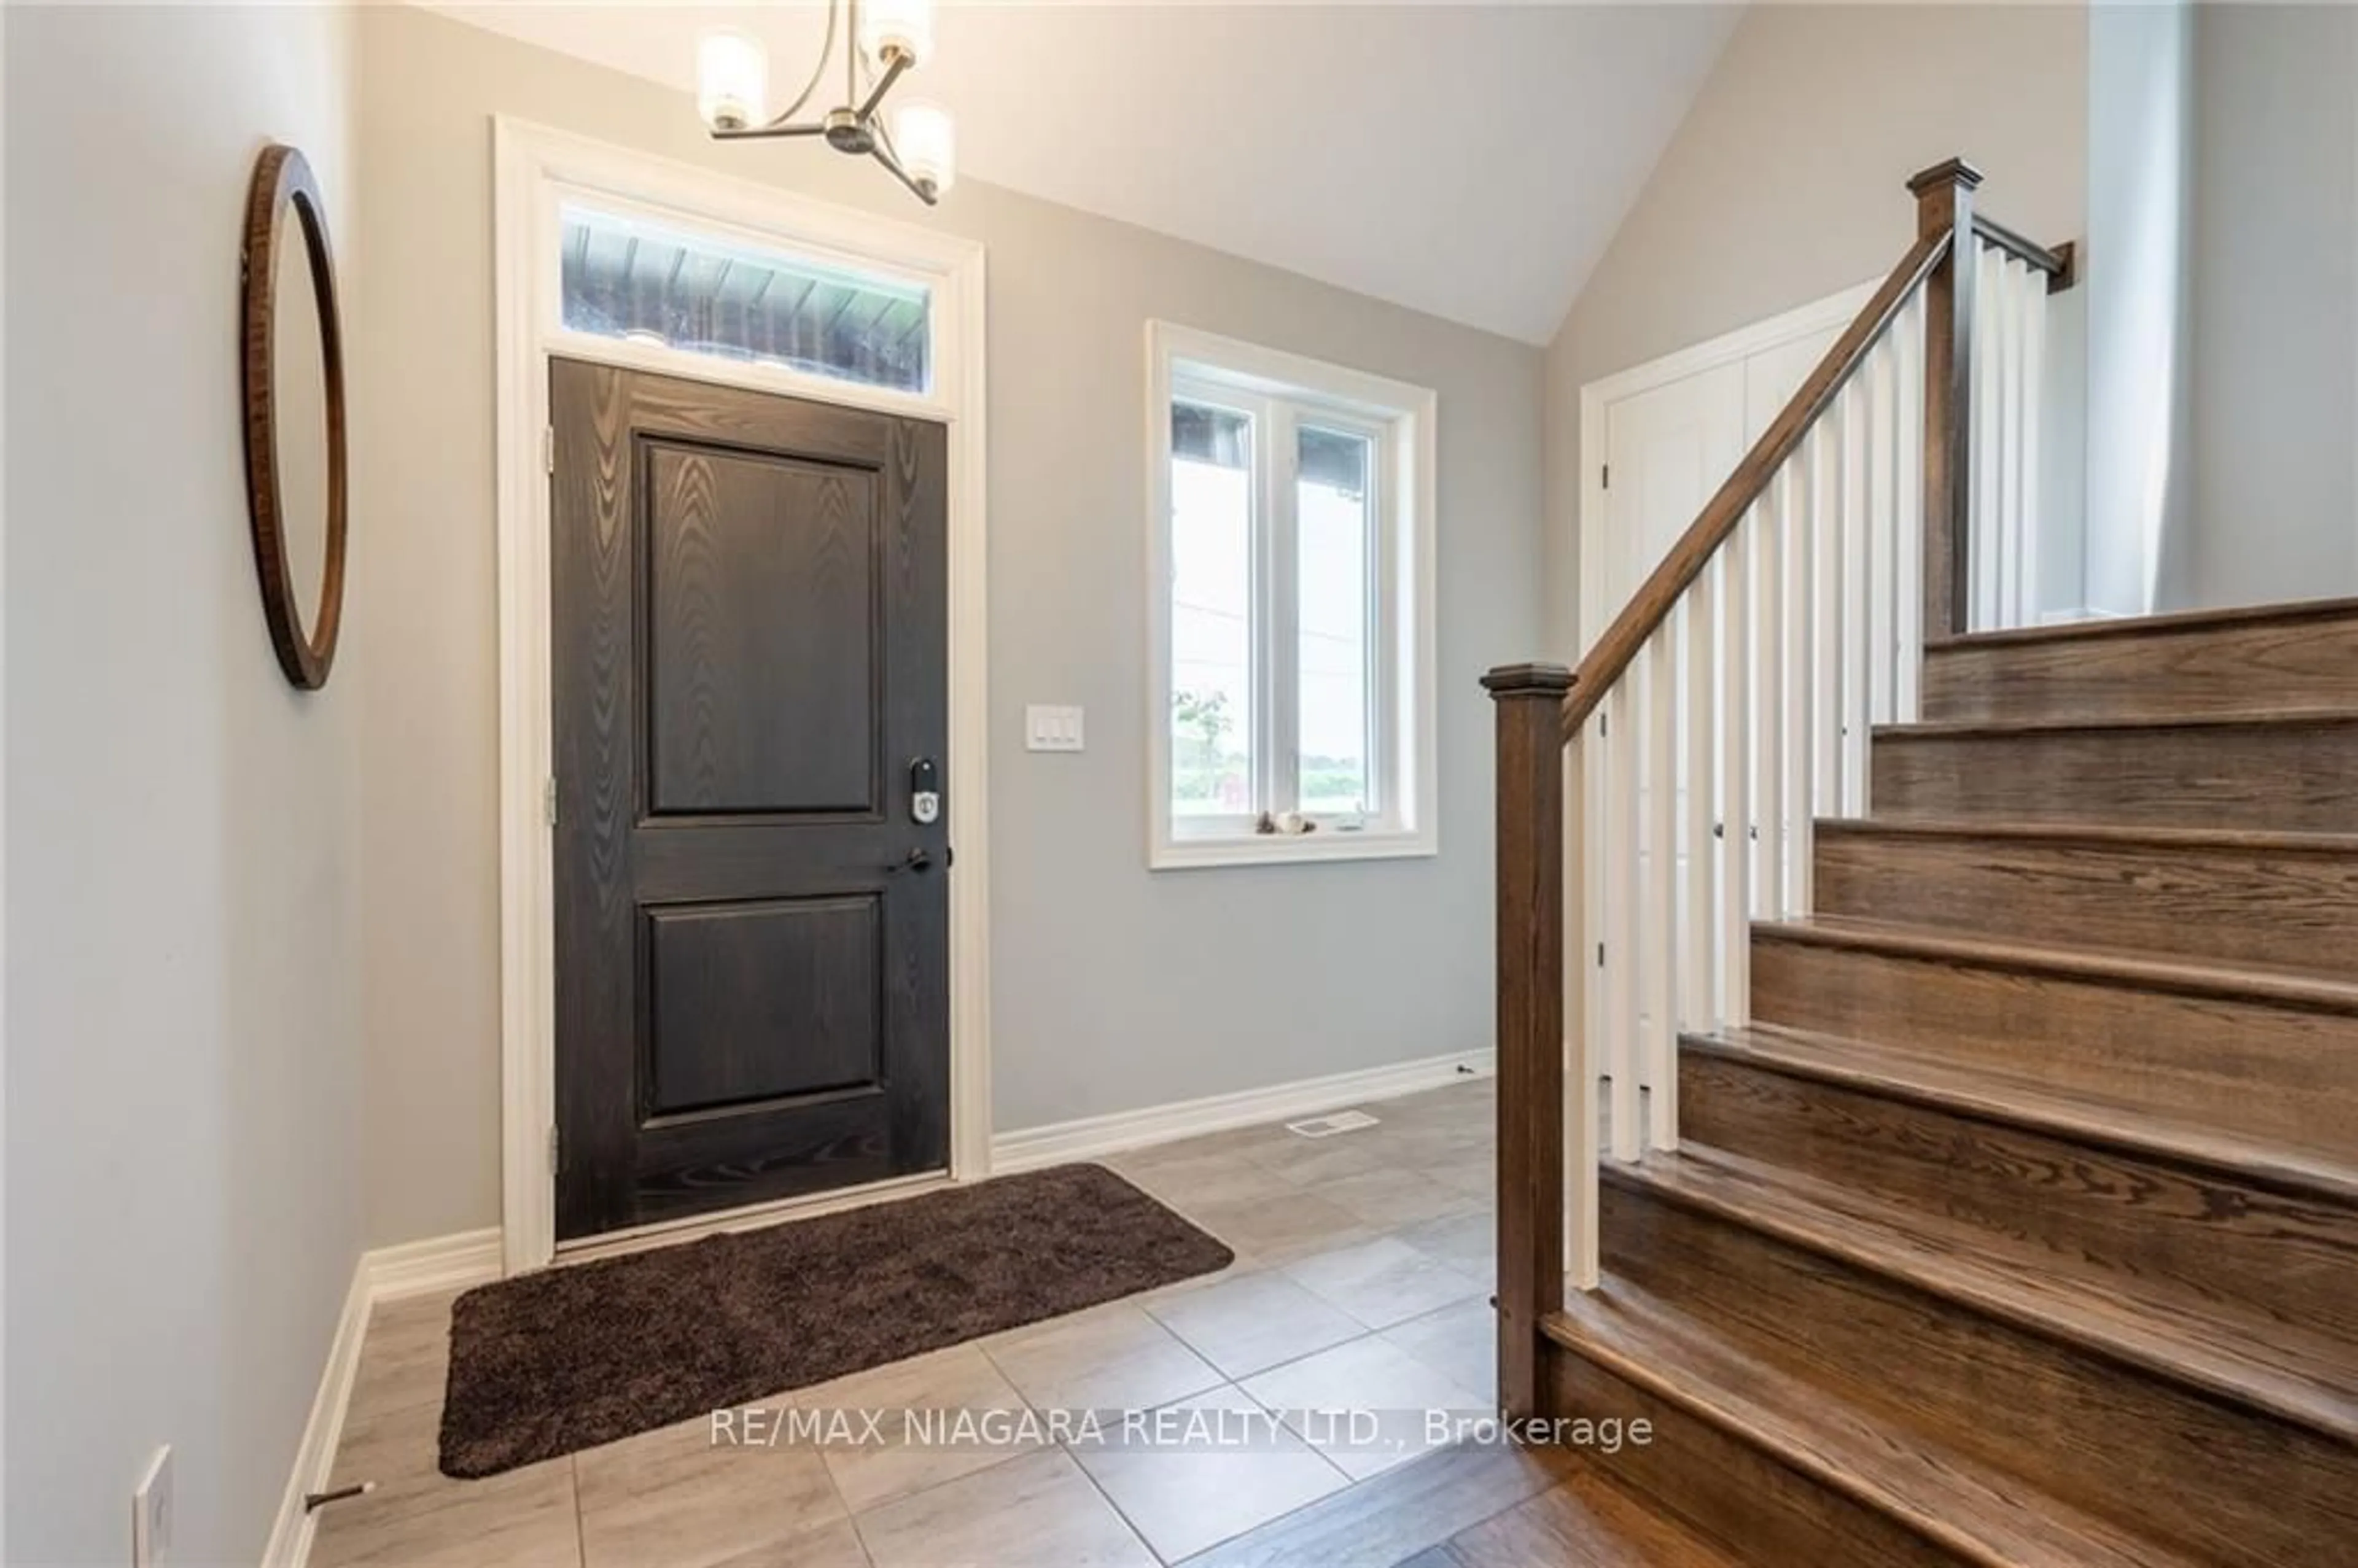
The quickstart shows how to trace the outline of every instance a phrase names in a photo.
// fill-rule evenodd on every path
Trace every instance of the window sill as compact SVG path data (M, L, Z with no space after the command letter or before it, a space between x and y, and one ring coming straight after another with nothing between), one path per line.
M1252 835L1248 837L1159 839L1151 846L1148 869L1154 871L1264 865L1314 864L1322 862L1427 858L1437 855L1436 837L1430 832L1330 831L1296 835Z

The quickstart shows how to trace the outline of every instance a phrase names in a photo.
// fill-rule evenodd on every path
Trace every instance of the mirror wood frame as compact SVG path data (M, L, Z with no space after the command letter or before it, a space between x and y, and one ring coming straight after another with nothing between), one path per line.
M346 564L347 447L341 322L323 200L306 159L294 146L273 143L258 157L249 186L242 254L243 431L251 533L265 618L277 659L287 679L299 689L317 689L327 682L341 628ZM278 246L288 238L284 221L291 211L300 232L319 318L326 416L328 495L323 568L308 626L301 586L291 580L287 535L287 517L280 492L275 365Z

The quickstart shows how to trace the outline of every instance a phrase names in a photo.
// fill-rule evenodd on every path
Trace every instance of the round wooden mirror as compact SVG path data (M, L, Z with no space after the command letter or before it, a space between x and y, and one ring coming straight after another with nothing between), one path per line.
M264 150L254 170L246 206L243 263L244 436L251 530L265 615L276 655L287 678L300 688L316 689L326 683L339 635L345 569L346 439L340 320L323 202L305 158L292 146L275 145Z

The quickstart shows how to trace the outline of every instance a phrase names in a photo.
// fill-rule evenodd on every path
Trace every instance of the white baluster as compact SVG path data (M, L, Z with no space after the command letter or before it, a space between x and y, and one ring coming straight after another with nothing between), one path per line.
M1814 810L1823 816L1839 816L1844 813L1843 673L1844 663L1843 572L1846 546L1844 530L1843 485L1844 464L1842 419L1832 411L1815 427L1810 438L1815 534L1814 565L1816 733Z
M1789 817L1786 914L1808 914L1812 906L1813 797L1811 776L1815 750L1813 682L1812 676L1812 557L1818 435L1813 431L1789 462L1780 481L1785 485L1782 572L1784 707L1778 724L1785 737L1783 804Z
M1602 1083L1613 1070L1608 1041L1610 1018L1607 977L1602 957L1612 879L1609 844L1609 739L1605 733L1606 704L1598 703L1584 729L1584 789L1586 842L1591 848L1587 874L1577 893L1584 904L1584 946L1576 958L1588 980L1584 989L1584 1011L1590 1033L1586 1038L1596 1044L1589 1057L1595 1077Z
M1784 636L1780 587L1787 498L1781 471L1769 479L1749 534L1748 568L1755 593L1754 643L1749 660L1754 682L1753 713L1755 816L1758 823L1754 881L1754 908L1759 918L1782 919L1784 832L1783 811L1783 666Z
M1898 402L1897 437L1898 449L1896 529L1898 678L1895 697L1895 720L1913 723L1920 714L1922 654L1924 308L1920 292L1913 297L1893 327Z
M1748 680L1743 666L1748 643L1747 617L1749 590L1744 535L1757 526L1757 514L1747 514L1719 554L1723 636L1722 685L1717 752L1721 839L1720 957L1723 984L1720 1015L1730 1027L1748 1022L1748 953L1751 805L1748 789L1750 754Z
M2046 346L2049 300L2046 275L2026 265L2022 286L2023 330L2019 348L2022 409L2019 465L2022 476L2018 535L2020 542L2020 625L2037 625L2040 616L2040 561L2042 481L2040 438L2045 409Z
M1682 1027L1697 1031L1712 1028L1718 1019L1714 999L1714 961L1717 926L1712 894L1715 857L1713 832L1714 797L1712 766L1714 712L1716 607L1712 587L1714 573L1706 569L1692 584L1680 614L1685 672L1682 747L1679 775L1684 784L1683 844L1686 892L1680 925Z
M1898 395L1894 348L1887 337L1871 351L1861 373L1868 405L1868 514L1871 539L1869 713L1871 723L1888 723L1896 710L1898 643Z
M1642 957L1639 921L1637 861L1639 840L1641 742L1634 725L1633 676L1627 672L1610 691L1606 703L1609 804L1607 833L1608 886L1606 920L1598 934L1606 951L1605 976L1608 1002L1611 1144L1616 1159L1633 1160L1641 1152L1639 1113L1639 982Z
M1673 931L1678 884L1674 827L1680 814L1679 775L1674 769L1678 719L1677 645L1667 622L1653 634L1643 655L1646 665L1647 832L1648 867L1643 892L1641 973L1647 977L1646 1144L1664 1150L1676 1147L1676 1067L1679 970Z
M2023 466L2028 390L2024 383L2027 299L2023 285L2031 273L2025 265L2009 257L1998 267L2000 359L1997 371L1999 504L2004 554L2000 566L2002 624L2008 627L2026 625L2030 618L2023 594L2028 538L2025 529L2028 494Z
M1868 450L1872 433L1868 395L1856 377L1844 388L1838 404L1843 437L1844 470L1841 490L1844 554L1842 717L1844 761L1844 814L1862 817L1868 812L1868 765L1871 717L1870 672L1872 662L1870 600L1875 535L1869 514Z
M1574 1289L1594 1290L1599 1281L1599 1178L1598 1036L1591 1032L1573 1044L1564 1080L1563 1258L1569 1282ZM1595 792L1590 786L1597 750L1596 727L1593 718L1567 750L1564 764L1565 816L1570 829L1565 849L1566 942L1567 946L1566 1020L1593 1020L1598 985L1593 984L1592 942L1596 927L1587 921L1597 838L1586 832L1595 820Z
M1985 250L1983 265L1977 267L1973 370L1971 448L1973 472L1968 572L1974 588L1969 626L1975 631L1994 629L2005 624L2002 588L2005 553L2001 481L2003 445L1999 390L2002 384L2005 338L2001 320L2004 269L1996 254Z

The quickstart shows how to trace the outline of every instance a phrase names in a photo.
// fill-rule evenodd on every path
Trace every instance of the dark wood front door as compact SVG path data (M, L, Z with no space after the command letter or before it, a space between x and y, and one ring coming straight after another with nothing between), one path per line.
M946 439L941 427L920 421L559 360L551 364L553 539L557 1234L560 1239L945 1166L947 1139L947 809L918 821L919 763L946 787Z

